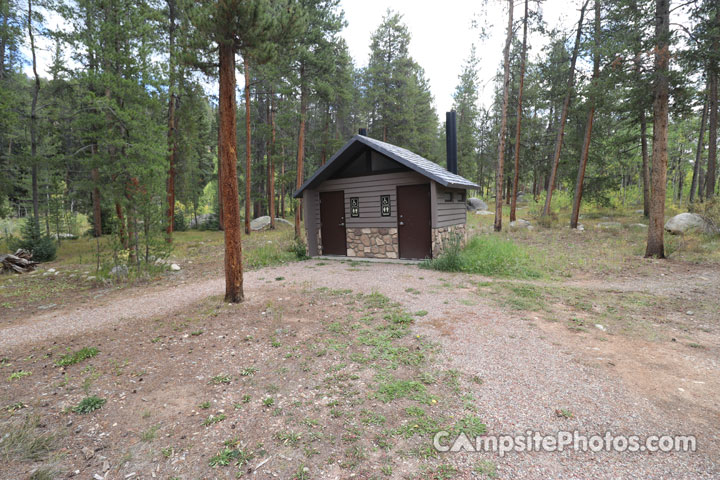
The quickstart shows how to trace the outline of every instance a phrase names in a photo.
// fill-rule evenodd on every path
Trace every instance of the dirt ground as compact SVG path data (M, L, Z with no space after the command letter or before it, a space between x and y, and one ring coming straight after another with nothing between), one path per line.
M0 319L0 400L2 409L1 478L232 478L240 474L258 478L712 478L720 477L720 364L720 271L715 267L667 261L652 269L638 268L612 274L543 281L496 280L473 275L440 273L409 265L312 260L250 272L246 277L247 302L237 306L222 303L223 278L187 276L169 284L104 292L102 297L67 303L50 311L8 315ZM589 453L568 451L552 453L438 453L431 448L432 434L440 429L489 434L523 434L529 430L547 434L576 430L585 434L696 435L698 451L690 453ZM62 355L85 347L97 347L98 354L67 367L56 365ZM72 411L82 399L93 395L106 401L98 410L83 414Z

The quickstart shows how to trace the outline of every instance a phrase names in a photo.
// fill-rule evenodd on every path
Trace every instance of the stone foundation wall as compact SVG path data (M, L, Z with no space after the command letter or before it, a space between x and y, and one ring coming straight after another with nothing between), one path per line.
M399 258L399 244L397 228L346 228L347 256L352 257L375 258L381 258L394 259Z
M444 247L445 243L456 235L461 237L461 243L464 247L466 240L466 233L465 224L460 224L444 227L436 228L432 229L432 247L433 259L440 255Z
M319 227L317 230L317 247L318 255L322 255L323 253L323 247L322 242L321 231Z

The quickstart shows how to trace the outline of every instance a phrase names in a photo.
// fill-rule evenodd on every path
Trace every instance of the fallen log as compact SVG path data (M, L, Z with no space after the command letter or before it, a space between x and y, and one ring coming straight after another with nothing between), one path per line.
M13 254L0 255L0 270L3 274L7 272L24 273L34 271L37 264L37 262L32 261L32 253L22 249L19 249Z

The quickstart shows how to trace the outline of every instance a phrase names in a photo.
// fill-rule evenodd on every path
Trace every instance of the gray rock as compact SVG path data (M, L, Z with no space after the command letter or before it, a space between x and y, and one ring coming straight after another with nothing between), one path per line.
M197 216L197 223L194 217L190 220L190 228L197 228L200 226L216 219L217 215L214 213L210 213Z
M118 265L114 267L113 267L110 272L111 274L120 277L125 277L128 275L129 271L127 266L125 265Z
M494 212L493 212L486 210L479 210L474 212L476 213L474 214L479 215L494 215Z
M483 200L479 198L467 198L466 208L470 211L487 210L488 208L487 204Z
M668 220L664 226L665 230L672 234L681 234L690 231L698 231L704 233L718 233L719 230L701 216L693 213L681 213Z
M170 269L173 271L180 271L181 269L182 268L178 265L174 263L170 265Z
M514 228L518 229L523 228L530 229L531 225L529 221L522 219L518 219L518 220L510 222L509 225L510 228Z
M623 225L619 222L609 221L607 222L601 222L596 225L596 228L599 229L609 230L620 229Z
M638 229L647 229L648 227L648 225L647 224L639 223L636 223L628 225L629 228Z
M270 227L271 220L269 216L262 216L254 219L250 222L250 226L251 230L256 231L263 230ZM284 219L280 218L276 218L275 221L280 223L284 223L288 225L293 225L292 223Z

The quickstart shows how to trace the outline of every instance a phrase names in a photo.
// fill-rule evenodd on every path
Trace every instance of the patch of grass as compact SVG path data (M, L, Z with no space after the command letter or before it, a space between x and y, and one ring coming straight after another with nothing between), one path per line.
M273 398L271 397L267 397L262 400L262 402L263 406L268 407L269 407L273 406L275 402Z
M141 440L144 442L152 442L156 437L157 431L159 430L160 426L161 425L155 425L153 426L141 433Z
M473 472L481 477L492 479L497 477L497 469L495 463L489 460L480 460L473 468Z
M382 401L388 403L394 400L402 398L407 398L418 401L422 403L429 403L432 398L427 392L425 385L419 381L407 380L400 380L392 379L379 385L375 396Z
M106 400L95 396L89 396L84 398L74 407L72 409L73 412L83 414L89 413L99 409L106 403Z
M455 423L451 430L454 435L465 434L470 440L487 432L487 427L479 418L473 415L467 415Z
M429 312L425 310L421 310L416 312L413 314L415 316L422 317L427 315L428 313Z
M222 414L208 416L203 422L202 425L204 426L208 426L216 424L223 421L227 418L226 415L221 413Z
M202 409L209 409L211 405L211 403L210 401L206 401L199 404L199 408Z
M56 366L67 366L76 364L82 361L95 356L99 353L98 349L94 347L86 347L74 352L69 352L56 361Z
M40 418L37 416L29 416L21 421L4 423L0 428L0 457L4 462L8 462L12 460L35 461L41 461L47 457L55 448L57 443L57 436L50 432L44 432L40 431Z
M231 381L231 377L228 375L222 374L212 377L209 383L214 385L229 384Z
M20 370L21 371L14 372L8 377L10 381L19 379L28 376L32 374L32 372Z
M224 442L226 446L209 460L209 466L215 468L221 466L227 466L234 461L236 465L241 467L245 465L254 458L254 454L251 452L243 448L238 448L238 442L234 440Z
M447 244L443 252L436 258L425 262L423 266L434 270L472 273L495 277L522 278L537 278L541 276L539 271L535 266L526 248L515 243L511 240L493 235L474 236L461 250L459 242Z
M291 431L284 431L280 432L276 432L273 437L279 442L285 445L295 446L300 440L300 436L298 433Z
M257 371L257 369L253 367L246 367L240 370L240 375L243 376L250 376L254 375Z
M568 419L573 418L573 414L570 410L565 408L561 408L556 410L555 413L557 417Z

